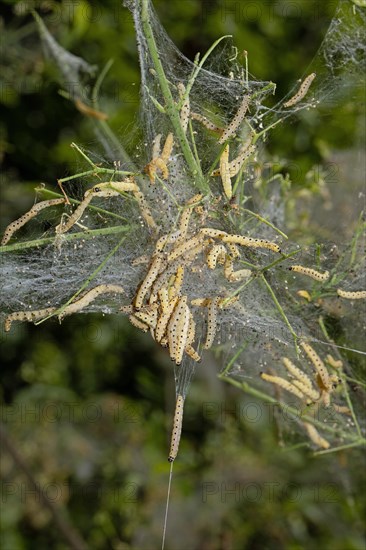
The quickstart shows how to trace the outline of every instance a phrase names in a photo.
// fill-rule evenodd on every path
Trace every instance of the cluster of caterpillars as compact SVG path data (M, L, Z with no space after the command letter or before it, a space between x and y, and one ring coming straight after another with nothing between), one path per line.
M288 378L281 377L275 374L260 373L262 379L273 384L278 387L283 389L302 400L308 405L317 404L321 404L325 407L329 407L331 403L331 395L341 382L337 373L330 374L326 365L311 345L303 341L300 345L314 368L313 379L301 369L294 364L289 358L283 357L282 361L288 375ZM322 438L313 425L304 422L304 426L309 436L314 443L323 448L329 448L330 444L323 438ZM327 355L326 362L334 369L341 369L343 365L341 361L334 359L331 355ZM334 410L339 413L346 414L350 414L351 412L348 407L342 406L332 403Z
M280 249L277 244L266 240L231 234L224 231L208 227L204 227L192 233L189 232L189 223L193 210L204 197L200 193L188 200L181 214L177 231L165 235L159 238L149 262L149 268L136 293L131 305L121 309L130 315L131 324L146 332L150 330L152 337L161 345L168 348L171 359L179 366L185 353L195 361L200 361L200 356L193 347L196 331L192 307L207 307L207 332L203 348L208 349L212 346L216 332L218 311L231 305L236 299L217 296L191 299L183 291L185 275L199 255L203 254L208 268L212 270L219 266L223 268L224 275L229 282L237 282L251 275L251 271L246 269L234 271L234 260L240 257L239 246L267 249L279 253Z

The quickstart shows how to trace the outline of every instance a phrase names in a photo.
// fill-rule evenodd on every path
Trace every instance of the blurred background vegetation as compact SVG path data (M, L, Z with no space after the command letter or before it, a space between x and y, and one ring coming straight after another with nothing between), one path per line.
M70 547L42 499L42 493L53 502L66 530L76 529L90 549L154 549L160 544L168 477L167 455L175 396L173 369L166 354L119 316L76 315L59 325L53 320L38 327L23 324L2 337L2 419L20 459L17 464L2 443L2 549L50 548L60 550ZM168 526L167 549L303 549L362 550L365 546L362 518L365 514L365 464L359 450L314 458L310 449L286 449L269 408L217 380L218 365L212 356L197 371L187 399L182 441L175 467ZM41 181L56 185L56 179L75 171L75 155L69 144L74 141L94 151L101 150L89 120L76 110L73 104L59 95L54 66L45 60L35 24L28 12L31 2L6 1L0 23L3 36L1 86L1 160L2 228L33 205L35 188ZM252 2L201 0L155 0L154 5L168 34L189 59L204 51L222 34L232 34L239 51L248 50L250 72L260 79L276 81L280 98L306 70L320 45L336 7L335 0L256 1ZM89 2L82 0L55 2L51 0L32 4L44 19L48 28L62 46L100 69L113 57L113 66L103 85L101 107L108 114L111 127L122 143L138 120L140 76L131 14L115 0ZM336 120L302 119L292 121L290 131L277 131L268 148L272 158L296 161L299 176L294 188L295 197L307 195L300 225L293 229L299 235L332 235L336 222L308 228L313 196L322 201L321 187L305 176L316 163L329 160L331 151L346 149L345 136L359 135L360 104L346 104ZM353 225L351 206L340 230L347 238ZM28 467L40 491L34 491L23 469ZM341 204L345 189L338 191Z

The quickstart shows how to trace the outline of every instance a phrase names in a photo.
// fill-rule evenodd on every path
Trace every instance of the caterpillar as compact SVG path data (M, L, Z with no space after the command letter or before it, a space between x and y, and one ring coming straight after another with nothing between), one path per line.
M292 363L288 358L284 357L282 360L284 365L287 370L295 379L291 380L291 383L297 387L302 393L308 397L313 401L317 401L320 397L319 392L313 388L310 378L301 370Z
M187 96L182 105L180 113L180 122L184 133L186 133L189 121L190 113L190 103L189 96ZM179 94L181 99L183 98L186 91L184 84L180 82L178 85Z
M191 314L186 302L187 302L187 298L185 301L185 306L182 317L178 321L177 329L177 333L176 352L175 361L177 365L181 364L183 358L183 354L187 345L189 332L190 320Z
M296 378L309 387L313 386L312 385L311 381L307 374L305 373L292 363L288 358L284 357L283 358L282 360L285 367L290 374Z
M155 247L155 253L162 252L167 244L170 244L175 241L180 237L180 231L176 231L176 232L162 236L158 240Z
M191 116L192 120L196 120L199 122L208 129L216 133L222 133L223 129L217 126L206 118L206 117L200 114L195 112L191 112L190 116Z
M69 304L59 316L60 320L64 318L65 316L70 315L82 310L90 304L95 299L102 294L112 293L116 294L120 294L125 292L123 288L118 285L107 284L103 284L95 287L86 293L83 297L76 301Z
M220 144L224 143L235 133L245 116L250 102L250 96L245 95L240 105L238 110L230 123L224 131L218 142Z
M202 234L199 233L194 236L188 240L180 244L175 248L172 251L168 256L168 263L172 262L189 251L196 246L202 243L204 238Z
M194 342L195 336L196 325L192 314L190 311L189 320L189 324L187 338L186 346L189 346Z
M300 380L296 379L295 379L291 381L293 385L297 387L305 396L309 397L311 401L315 402L319 400L320 398L320 393L311 386L309 386Z
M81 298L77 301L70 304L60 313L59 318L60 321L66 316L80 311L92 302L99 295L107 293L124 293L124 289L118 285L110 285L107 284L103 285L99 285L89 291ZM37 321L54 313L57 309L56 306L39 310L29 311L21 311L10 314L5 318L4 328L7 333L10 329L13 321Z
M329 442L323 438L312 424L305 422L303 422L303 424L309 437L313 442L315 444L319 447L326 449L328 449L330 446Z
M137 318L145 324L150 328L155 329L157 324L157 310L155 309L150 313L146 311L139 311L135 312L135 317Z
M171 155L174 144L174 140L173 135L171 132L167 135L160 158L166 163L168 163L170 155Z
M66 202L64 198L55 199L47 200L37 203L26 213L19 218L8 225L5 230L1 242L1 247L7 244L14 233L17 231L23 226L30 220L36 216L39 212L45 208L65 203Z
M341 406L336 404L333 404L333 407L335 411L342 414L346 414L350 415L352 414L350 409L349 408L345 406Z
M334 359L332 355L328 354L326 357L326 360L330 366L334 368L339 369L343 367L343 362L340 360L338 360Z
M341 289L337 289L337 295L343 298L352 300L357 299L366 299L366 292L365 290L357 291L346 291Z
M147 203L147 202L143 194L140 190L133 192L133 194L138 204L143 218L149 227L154 231L156 231L157 227Z
M273 376L262 372L260 375L263 380L270 382L279 386L291 393L302 399L304 398L304 394L295 386L287 380L278 376Z
M169 351L171 359L177 362L178 346L181 352L181 343L186 341L188 333L189 319L189 311L187 307L187 296L184 296L179 299L175 308L170 318L167 328Z
M315 78L316 77L316 73L312 73L306 77L300 86L300 87L297 93L285 103L284 102L284 107L286 108L291 107L295 105L301 101L306 95L309 89L311 84Z
M233 259L231 256L227 256L225 262L224 268L224 272L225 278L231 282L237 282L252 275L252 271L248 269L244 269L236 271L233 271Z
M151 184L155 184L156 174L157 170L160 170L162 177L163 180L167 180L169 176L169 172L166 164L163 160L162 158L158 157L153 159L145 166L144 170L148 175Z
M178 453L182 427L183 417L184 397L178 393L177 397L173 423L173 428L172 432L170 449L168 459L169 462L173 462L175 459Z
M153 285L152 289L152 293L155 294L164 286L168 283L170 278L174 275L175 276L177 270L180 266L184 266L190 263L186 258L179 257L173 262L164 269L159 275Z
M166 332L169 321L178 301L178 296L175 296L169 303L166 311L161 314L157 321L155 332L155 338L157 342L161 342Z
M170 300L173 296L178 296L181 290L183 284L185 268L181 264L177 269L173 284L172 285L169 289L169 296Z
M240 253L239 249L235 244L231 243L227 243L227 245L229 252L230 255L233 259L238 258L240 257Z
M325 365L313 348L309 344L302 342L301 345L306 354L313 364L320 378L325 389L328 390L331 388L331 383L328 372Z
M160 155L161 145L161 140L162 136L161 134L157 134L154 138L153 142L152 151L152 160L153 160L157 159Z
M188 261L193 262L199 253L203 252L211 243L211 241L209 240L203 240L205 241L199 243L198 245L191 249L186 253L185 257ZM193 272L195 268L193 266L192 270Z
M76 108L83 114L90 117L94 118L98 120L106 120L108 119L108 115L102 112L96 110L90 107L84 103L79 99L75 99L74 103Z
M208 253L206 259L209 269L215 269L218 260L219 262L221 258L225 258L227 252L224 246L222 245L214 245Z
M229 201L232 197L232 187L230 175L229 160L229 144L227 144L224 149L220 157L220 172L224 193Z
M220 237L224 243L232 243L250 247L255 248L263 248L271 250L280 253L281 251L280 247L276 244L272 242L268 241L264 239L260 239L242 236L243 235L235 235L227 234Z
M201 362L201 358L197 351L195 350L194 349L191 345L187 344L185 350L185 351L190 358L197 362Z
M126 178L125 180L116 182L113 181L95 185L92 189L95 193L99 193L100 191L111 189L115 191L119 194L126 192L135 192L139 190L139 188L133 179L134 178Z
M179 227L180 236L179 237L179 241L183 240L186 236L188 231L189 223L192 212L193 207L203 198L203 194L196 194L187 202L187 206L180 218Z
M132 325L141 330L144 332L146 332L149 330L149 326L143 322L134 315L130 315L129 317L129 321L130 321Z
M69 218L66 223L60 223L56 228L56 234L62 234L68 231L79 220L94 196L106 198L117 196L124 192L132 192L139 205L143 217L149 226L156 228L156 225L152 217L142 193L132 178L127 178L126 180L118 182L106 182L97 184L85 192L83 200L81 202Z
M157 169L158 171L159 169L162 175L162 179L167 180L169 176L169 172L167 166L168 161L172 151L174 143L173 138L173 134L169 133L166 139L164 144L162 153L160 155L161 141L161 134L157 134L153 140L152 155L152 160L145 166L144 170L148 175L151 184L155 183Z
M304 290L299 290L296 294L305 299L309 302L311 302L312 299L311 296L308 291Z
M256 151L256 147L255 145L251 145L250 147L242 149L238 156L229 163L229 171L230 177L233 177L238 174L239 171L246 160Z
M140 309L142 306L145 297L147 293L151 287L158 276L163 262L162 256L160 254L156 254L153 258L150 268L148 272L137 293L135 300L135 305L134 303L136 309Z
M227 235L229 234L224 231L216 229L210 228L201 228L200 233L210 237L223 238L221 237L229 236Z
M161 287L163 288L159 289L158 294L160 300L162 312L163 314L166 313L169 307L169 296L168 289L165 287Z
M30 322L39 320L50 315L56 311L57 307L51 307L43 309L31 311L24 311L14 312L8 315L5 319L4 324L4 328L5 332L9 332L11 328L12 323L15 321L28 321Z
M208 306L210 302L210 298L197 298L191 300L191 305L201 307L206 307Z
M85 192L83 200L81 202L68 219L66 223L61 222L56 228L56 234L62 234L68 231L76 224L83 214L85 210L95 195L92 189ZM110 197L117 193L112 190L108 193ZM104 196L104 193L100 193L100 196Z
M205 349L209 349L213 344L216 333L217 327L217 313L218 305L220 298L216 296L216 298L211 299L208 305L207 331L206 340L202 347Z
M294 265L288 268L290 269L288 270L305 275L317 281L325 282L325 281L329 279L329 271L326 271L322 273L314 269L305 267L300 265Z

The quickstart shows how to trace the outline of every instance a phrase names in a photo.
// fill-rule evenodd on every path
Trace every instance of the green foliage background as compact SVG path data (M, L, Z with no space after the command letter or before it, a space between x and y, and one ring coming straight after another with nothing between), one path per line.
M117 316L79 315L65 320L60 327L54 320L38 327L21 325L2 338L2 415L13 442L39 484L93 549L157 548L160 542L168 477L167 453L175 394L172 364L163 351ZM366 547L361 518L365 511L363 458L359 450L314 458L310 449L285 449L276 422L268 409L215 379L219 368L213 357L198 369L187 400L181 449L175 465L167 539L167 549L309 549L360 550ZM4 2L2 80L1 84L2 228L28 209L34 201L34 188L41 182L56 183L56 179L75 171L75 156L69 145L72 140L94 150L99 150L90 122L59 94L54 69L44 58L33 20L24 10L31 3ZM171 38L191 60L197 51L205 51L218 36L231 33L239 50L248 50L250 70L256 77L277 82L279 98L305 70L318 48L337 4L332 0L229 2L189 0L155 1L156 9ZM54 36L65 48L102 68L111 57L116 61L103 86L101 106L108 113L111 126L122 141L136 123L139 98L139 73L134 32L130 15L118 2L55 2L51 0L34 4ZM37 496L27 492L27 480L3 448L2 549L19 550L35 548L68 548ZM314 192L304 175L313 164L325 159L332 147L343 147L344 137L356 132L361 106L347 104L347 118L340 112L338 121L292 121L291 132L278 132L270 145L270 153L282 159L297 159L300 175L298 186ZM302 237L311 238L319 229L307 226L308 215L304 213Z

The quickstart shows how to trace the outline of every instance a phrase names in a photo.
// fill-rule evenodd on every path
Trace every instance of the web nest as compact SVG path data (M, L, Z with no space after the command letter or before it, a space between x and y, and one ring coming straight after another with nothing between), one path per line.
M282 176L268 177L259 159L270 130L301 109L314 109L323 101L336 101L341 90L359 87L362 9L355 7L353 19L346 14L348 2L342 1L314 66L289 95L270 109L266 100L276 92L274 83L257 81L237 64L237 53L228 42L218 40L205 57L191 62L178 51L162 29L149 1L127 3L134 17L142 74L141 123L145 138L129 158L124 150L112 166L97 165L80 147L73 145L90 167L85 173L60 180L62 192L55 198L37 202L32 209L6 228L2 242L5 327L8 331L15 320L41 322L46 318L90 311L127 314L131 322L166 347L175 364L179 416L194 367L206 349L214 348L219 352L223 376L241 380L242 388L290 410L295 424L303 428L315 446L327 450L333 441L339 445L356 444L362 439L357 398L351 400L349 384L353 377L341 347L361 352L361 308L366 296L362 248L362 220L351 243L343 249L302 247L289 242L282 228L285 224L281 193ZM80 71L92 72L85 63L59 47L38 19L45 45L64 72L67 66L81 86ZM114 154L105 132L105 119L96 102L87 105L77 94L70 98L78 109L95 120L110 159ZM39 224L43 214L54 227L30 240L18 239L24 227ZM343 332L342 346L333 341L324 320L333 308ZM87 182L87 190L72 197L66 183L75 180ZM215 65L227 68L225 74L214 73L210 55L216 47ZM173 439L170 460L175 459L179 437Z

